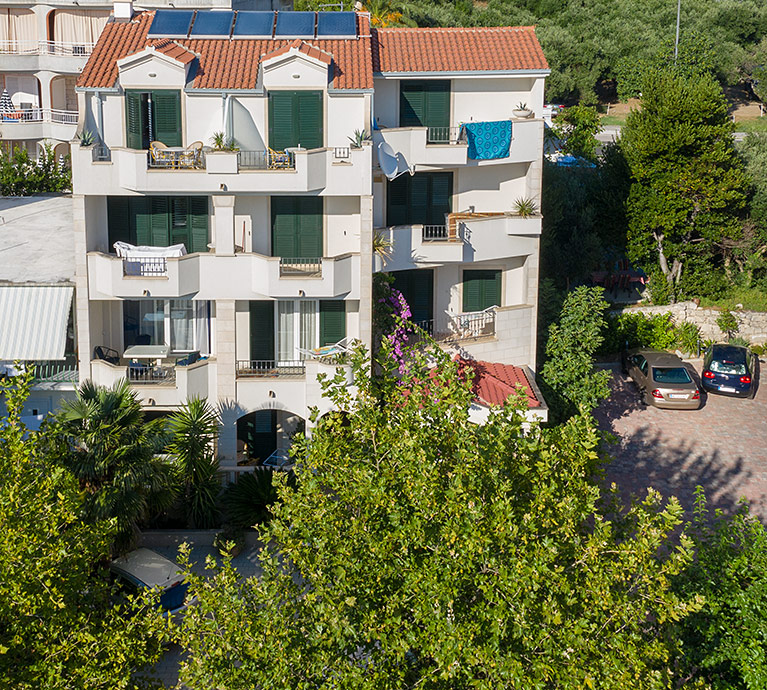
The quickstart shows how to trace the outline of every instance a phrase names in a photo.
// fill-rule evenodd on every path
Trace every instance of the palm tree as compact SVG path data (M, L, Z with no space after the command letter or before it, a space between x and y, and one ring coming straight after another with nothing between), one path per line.
M167 508L172 502L176 493L176 479L172 464L161 454L167 442L164 421L146 422L137 395L124 380L109 389L87 380L81 386L74 401L64 402L52 432L64 442L62 462L77 478L84 496L83 509L85 519L92 522L114 519L118 528L117 548L126 548L136 535L139 522Z
M181 477L182 491L181 497L188 527L193 528L209 528L215 526L219 515L218 502L221 486L217 475L219 467L215 454L215 444L219 423L218 415L205 399L192 398L177 412L170 417L169 424L172 435L172 440L168 447L169 453L174 457Z

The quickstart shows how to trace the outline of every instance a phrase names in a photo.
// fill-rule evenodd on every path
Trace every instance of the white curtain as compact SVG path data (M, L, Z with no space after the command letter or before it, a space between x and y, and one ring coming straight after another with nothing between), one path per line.
M210 354L210 324L209 301L198 301L194 303L195 309L196 331L196 348L202 356L206 356Z
M38 92L38 82L36 78L32 76L5 76L5 86L16 109L21 109L22 107L37 108L40 104Z
M304 350L310 350L315 348L317 344L317 320L318 302L313 301L300 301L300 348ZM300 359L305 359L307 355L299 353Z
M22 52L27 49L33 52L37 50L37 42L38 40L36 19L34 14L31 10L21 9L0 8L0 43L5 42L19 42L26 45L16 47Z
M279 361L286 361L295 359L294 334L294 322L295 318L294 305L293 301L278 301L278 330L277 357Z
M194 334L194 306L191 300L170 300L171 350L178 352L191 351L195 349Z
M82 44L92 44L96 42L109 17L110 11L92 10L84 10L56 9L54 13L53 41L59 43Z

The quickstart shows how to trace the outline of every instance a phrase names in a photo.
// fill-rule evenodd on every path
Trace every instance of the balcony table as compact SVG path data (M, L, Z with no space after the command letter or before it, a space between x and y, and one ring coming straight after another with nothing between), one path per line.
M166 345L134 345L125 349L123 356L127 359L133 359L137 360L144 359L151 360L153 359L160 360L168 357L170 348Z

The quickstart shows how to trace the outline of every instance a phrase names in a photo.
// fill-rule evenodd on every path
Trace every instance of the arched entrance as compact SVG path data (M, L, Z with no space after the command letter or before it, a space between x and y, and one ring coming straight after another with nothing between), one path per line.
M237 454L240 462L257 463L262 462L278 448L289 448L296 434L302 434L305 430L305 421L302 417L287 410L275 409L264 409L251 412L237 419Z

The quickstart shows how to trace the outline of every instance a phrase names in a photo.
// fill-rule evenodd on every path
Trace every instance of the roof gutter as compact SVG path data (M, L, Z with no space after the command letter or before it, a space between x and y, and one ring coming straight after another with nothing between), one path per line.
M121 93L120 87L83 87L79 86L75 88L75 92L80 93L108 93L117 94Z
M536 76L545 77L551 74L551 69L525 69L521 70L474 70L452 71L424 71L374 72L373 77L407 77L414 76L425 77L466 76L470 77L483 76Z

